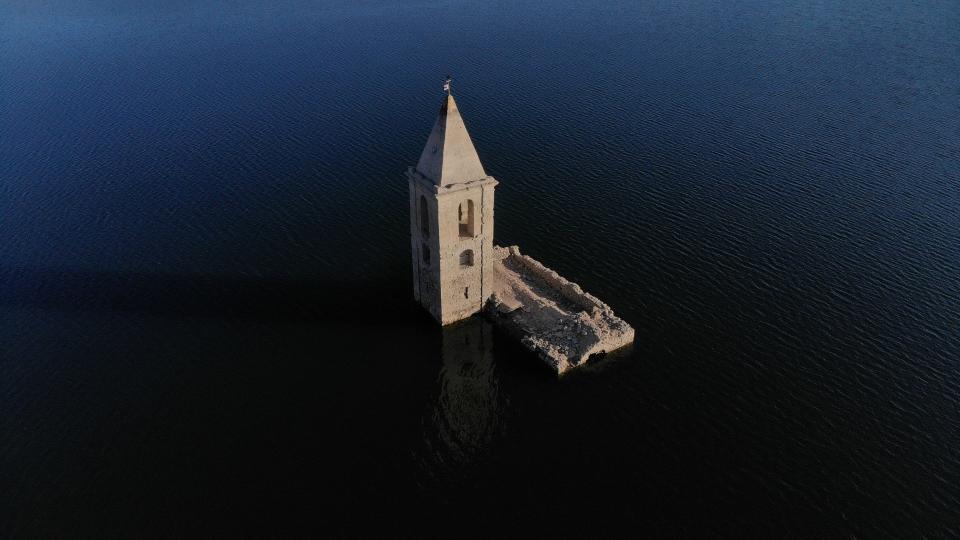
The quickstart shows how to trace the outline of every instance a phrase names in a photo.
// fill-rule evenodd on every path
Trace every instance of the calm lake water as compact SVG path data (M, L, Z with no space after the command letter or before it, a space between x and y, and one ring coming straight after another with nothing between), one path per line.
M0 12L0 537L204 537L620 535L706 537L943 537L960 535L960 9L954 0L494 2L123 1L5 0ZM441 330L411 301L405 167L416 162L435 117L447 73L486 170L497 178L496 242L516 245L611 304L638 332L634 349L558 380L526 352L480 319Z

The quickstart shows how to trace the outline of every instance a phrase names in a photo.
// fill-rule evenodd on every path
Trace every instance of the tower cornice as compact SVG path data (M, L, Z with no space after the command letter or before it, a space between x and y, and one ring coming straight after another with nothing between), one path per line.
M409 167L406 173L409 178L434 194L439 195L460 191L476 187L490 185L496 186L500 183L494 177L490 176L467 182L449 184L442 186L437 185L417 171L414 167Z

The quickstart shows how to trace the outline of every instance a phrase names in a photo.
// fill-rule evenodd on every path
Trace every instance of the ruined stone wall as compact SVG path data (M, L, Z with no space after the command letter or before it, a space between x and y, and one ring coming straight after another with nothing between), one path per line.
M534 352L558 373L562 373L587 361L591 356L620 349L632 343L635 329L614 314L610 307L531 257L522 255L515 245L508 249L495 247L495 290L487 310L488 316L518 338L525 347Z
M556 290L567 300L589 313L593 313L594 309L604 312L612 312L611 308L594 296L583 290L578 284L571 282L533 258L520 253L518 246L509 246L509 251L511 256L528 271L544 281L547 285Z

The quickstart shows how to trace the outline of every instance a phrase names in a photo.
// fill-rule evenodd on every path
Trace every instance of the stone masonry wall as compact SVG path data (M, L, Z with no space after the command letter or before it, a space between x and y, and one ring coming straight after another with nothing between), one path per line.
M509 246L509 253L530 272L544 281L551 287L559 291L564 298L586 311L592 313L595 309L605 312L613 312L611 308L594 296L588 293L575 283L571 282L538 261L526 255L521 254L517 246Z

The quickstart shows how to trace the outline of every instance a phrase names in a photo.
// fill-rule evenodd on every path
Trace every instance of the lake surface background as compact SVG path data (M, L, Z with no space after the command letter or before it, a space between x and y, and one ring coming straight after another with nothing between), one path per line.
M621 531L669 536L955 536L960 534L960 191L960 4L944 1L545 2L169 2L14 0L0 5L0 501L0 537L395 535L612 534ZM447 72L483 164L498 179L495 241L521 248L612 305L638 331L634 349L559 380L481 319L441 330L411 302L405 168L416 163L441 101L441 80Z

